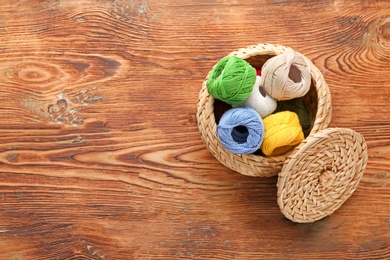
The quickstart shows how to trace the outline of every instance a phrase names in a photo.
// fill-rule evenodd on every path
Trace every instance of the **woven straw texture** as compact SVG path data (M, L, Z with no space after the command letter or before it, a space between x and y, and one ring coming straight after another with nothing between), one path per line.
M367 148L364 138L359 134L350 129L340 128L330 128L321 131L304 140L287 159L278 179L278 204L283 214L289 219L295 222L305 223L312 222L323 218L331 214L336 210L350 197L357 187L366 167L368 156Z
M287 157L291 152L282 156L266 157L261 155L251 154L235 154L230 152L223 147L218 140L216 128L220 117L230 107L209 95L207 90L206 83L210 74L211 70L202 85L202 88L199 94L196 117L198 126L202 139L206 146L216 159L229 168L242 174L250 176L267 177L275 176L280 172ZM310 69L312 80L311 86L309 92L303 99L308 110L309 116L311 120L312 127L304 132L306 137L328 127L331 120L331 98L329 89L320 71L308 58L304 57ZM265 61L274 56L283 53L291 48L279 45L267 44L259 44L237 50L229 54L244 59L256 68L261 68Z

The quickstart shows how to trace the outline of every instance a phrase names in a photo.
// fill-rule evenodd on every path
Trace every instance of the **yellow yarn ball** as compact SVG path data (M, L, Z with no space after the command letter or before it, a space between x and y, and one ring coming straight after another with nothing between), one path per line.
M268 156L274 156L281 155L292 150L296 146L304 139L304 135L300 124L299 119L296 113L288 111L284 111L277 113L273 114L263 119L264 129L264 139L262 144L261 149L264 154Z

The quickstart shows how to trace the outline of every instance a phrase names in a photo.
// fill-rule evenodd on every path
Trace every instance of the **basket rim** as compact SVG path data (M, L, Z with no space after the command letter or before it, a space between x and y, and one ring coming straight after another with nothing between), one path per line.
M229 168L244 175L263 177L269 177L277 175L282 168L287 156L295 151L295 149L291 152L283 155L266 157L260 155L248 154L235 154L225 149L220 143L217 136L216 127L216 121L214 113L214 103L215 99L208 93L206 84L212 70L211 68L202 84L202 87L199 93L197 107L196 118L201 137L206 146L216 159ZM318 105L315 120L310 135L328 127L331 120L332 111L330 90L320 70L304 55L296 51L303 56L310 69L312 80L316 89ZM277 55L293 49L282 45L265 43L261 43L256 45L251 45L231 52L226 56L236 56L243 59L247 59L254 56L267 55Z

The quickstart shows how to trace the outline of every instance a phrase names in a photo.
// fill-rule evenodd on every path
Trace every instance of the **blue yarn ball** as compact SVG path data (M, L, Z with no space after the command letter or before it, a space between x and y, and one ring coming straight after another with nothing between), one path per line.
M222 145L228 150L233 153L240 154L248 154L253 153L259 149L262 143L264 135L264 127L263 122L259 114L254 109L247 107L240 107L236 108L230 109L223 114L217 127L217 131L218 137Z

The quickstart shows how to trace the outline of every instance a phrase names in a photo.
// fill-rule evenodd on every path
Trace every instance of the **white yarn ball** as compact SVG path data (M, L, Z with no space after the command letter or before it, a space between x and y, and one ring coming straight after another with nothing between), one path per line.
M267 93L261 86L261 77L257 75L255 84L251 93L247 99L242 103L237 106L246 106L252 108L263 118L264 118L271 114L276 110L277 106L277 101L269 95Z

